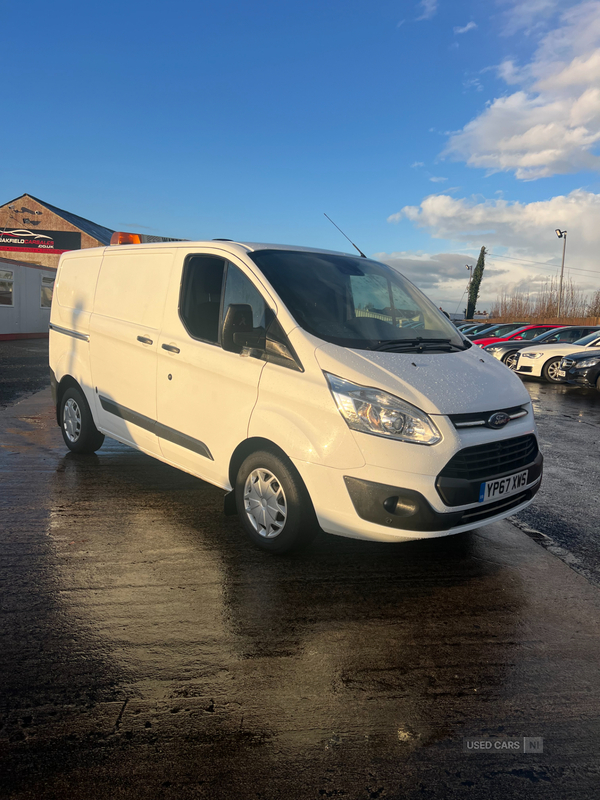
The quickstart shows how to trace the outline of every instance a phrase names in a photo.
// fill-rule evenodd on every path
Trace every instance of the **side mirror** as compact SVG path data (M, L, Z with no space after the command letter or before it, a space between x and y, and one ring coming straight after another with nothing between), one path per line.
M513 338L516 340L521 340L524 338L521 336L517 336Z
M227 309L222 328L222 346L224 350L232 352L241 353L244 348L252 348L265 349L265 335L262 329L257 333L253 327L253 318L252 307L248 304L230 304Z

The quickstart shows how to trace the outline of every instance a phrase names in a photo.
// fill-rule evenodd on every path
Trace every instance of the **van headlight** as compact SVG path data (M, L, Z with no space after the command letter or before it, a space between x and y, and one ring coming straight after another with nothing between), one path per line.
M384 391L355 384L328 373L324 373L338 408L349 427L353 430L402 441L428 445L433 445L442 439L441 434L429 416L414 406Z

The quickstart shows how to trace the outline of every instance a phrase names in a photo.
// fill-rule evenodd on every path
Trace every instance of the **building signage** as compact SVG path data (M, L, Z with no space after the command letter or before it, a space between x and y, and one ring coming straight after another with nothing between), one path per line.
M80 232L39 230L33 231L25 229L2 229L0 233L0 250L5 251L32 252L45 252L57 254L72 250L81 249L81 236Z

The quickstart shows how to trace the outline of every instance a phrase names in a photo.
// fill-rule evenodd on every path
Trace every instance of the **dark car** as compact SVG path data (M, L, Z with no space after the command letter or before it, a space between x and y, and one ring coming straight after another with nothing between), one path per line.
M516 369L518 360L515 355L523 348L538 344L546 344L574 342L594 331L600 330L600 326L559 326L543 333L528 341L520 341L513 340L489 344L483 348L497 359L502 361L511 369Z
M485 328L478 325L476 329L465 334L471 340L484 337L499 337L510 333L520 328L524 327L528 323L520 322L514 322L512 323L504 323L489 325Z
M596 387L600 392L600 348L591 348L587 351L581 352L576 352L567 356L562 359L557 375L565 382L585 387Z
M466 335L477 334L486 330L497 326L497 323L491 323L487 322L483 323L472 323L472 322L465 326L461 326L461 332Z

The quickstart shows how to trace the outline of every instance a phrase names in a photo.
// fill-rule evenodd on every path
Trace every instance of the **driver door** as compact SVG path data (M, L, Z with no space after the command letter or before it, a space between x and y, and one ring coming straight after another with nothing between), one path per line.
M176 268L166 304L163 327L158 344L157 405L159 443L163 455L170 463L222 487L229 488L229 464L233 451L247 436L250 415L257 399L259 379L266 362L252 357L225 351L220 344L223 314L230 303L246 303L252 306L254 323L257 327L264 318L266 303L241 264L234 264L217 251L188 254Z

